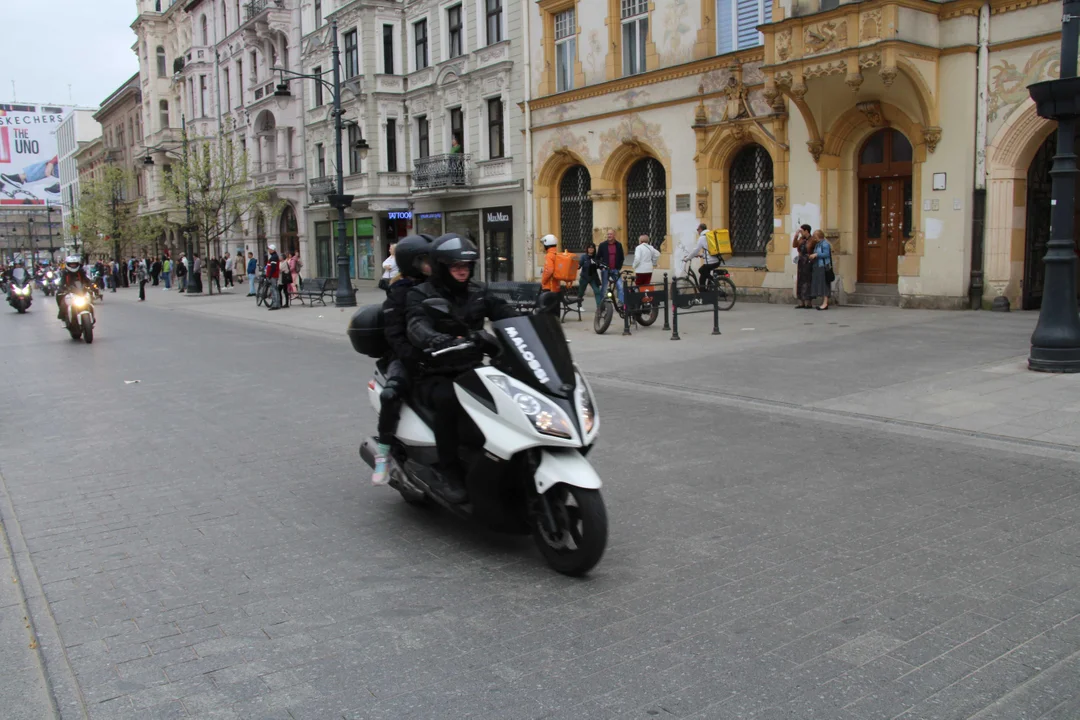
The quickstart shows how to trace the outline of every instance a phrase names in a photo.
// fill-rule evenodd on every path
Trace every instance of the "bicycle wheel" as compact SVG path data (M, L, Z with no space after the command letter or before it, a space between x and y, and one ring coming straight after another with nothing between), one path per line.
M636 321L641 325L647 327L655 323L658 318L659 308L657 304L651 303L643 303L642 308L635 313Z
M257 306L261 306L267 301L268 293L268 286L264 283L260 283L256 293L256 300Z
M610 299L605 298L602 303L596 310L594 316L594 333L601 334L605 333L611 324L614 312L614 307Z
M699 290L696 282L686 277L676 278L674 284L677 289L678 298L677 307L680 309L687 309L695 305L700 304Z
M710 278L710 284L714 290L718 293L717 304L719 310L725 311L729 310L734 306L736 299L736 287L731 279L724 276L720 278Z

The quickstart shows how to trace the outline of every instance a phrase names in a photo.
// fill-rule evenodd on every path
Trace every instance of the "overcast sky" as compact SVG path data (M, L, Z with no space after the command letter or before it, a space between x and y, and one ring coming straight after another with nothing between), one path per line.
M130 27L137 14L136 0L31 0L27 2L12 3L5 15L4 47L6 60L0 73L0 101L51 103L95 108L116 89L138 71L138 60L131 48L137 38ZM11 89L15 81L15 98Z

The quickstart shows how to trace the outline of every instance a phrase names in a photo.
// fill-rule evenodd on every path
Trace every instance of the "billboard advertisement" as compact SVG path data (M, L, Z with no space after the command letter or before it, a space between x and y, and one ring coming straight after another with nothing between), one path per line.
M0 103L0 205L33 205L60 200L60 187L56 131L63 120L73 110L68 107L20 103Z

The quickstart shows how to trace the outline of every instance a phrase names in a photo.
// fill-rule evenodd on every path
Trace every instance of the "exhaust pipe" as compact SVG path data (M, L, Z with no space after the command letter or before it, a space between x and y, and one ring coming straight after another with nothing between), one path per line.
M367 437L361 444L359 450L360 457L370 468L374 469L375 465L376 445L376 440L372 437Z

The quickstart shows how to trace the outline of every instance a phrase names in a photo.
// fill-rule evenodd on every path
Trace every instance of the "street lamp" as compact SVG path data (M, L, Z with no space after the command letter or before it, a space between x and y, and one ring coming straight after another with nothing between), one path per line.
M1046 266L1044 292L1037 326L1032 335L1028 366L1031 371L1069 373L1080 372L1080 317L1077 305L1076 264L1076 248L1074 238L1075 177L1078 173L1074 142L1077 119L1080 115L1080 80L1077 76L1077 56L1080 39L1080 0L1063 0L1062 30L1059 78L1031 84L1028 88L1039 116L1058 121L1057 148L1051 171L1052 183L1051 235L1044 260Z
M192 240L191 201L189 181L190 175L190 167L188 157L189 144L186 129L186 116L182 114L182 155L179 159L183 162L185 187L185 223L182 229L185 241L185 255L192 268L187 274L187 285L184 291L189 295L198 293L198 279L194 272L194 250ZM155 162L147 148L147 153L143 160L144 166L154 166ZM171 157L177 157L174 149L155 148L155 150Z
M31 263L36 263L36 251L33 234L34 217L28 215L27 219L28 233L28 239Z
M284 98L291 97L285 77L287 73L290 77L310 79L320 83L331 91L333 100L333 113L335 120L336 192L328 196L330 206L337 209L338 271L337 289L335 295L335 307L351 307L356 305L355 291L351 286L345 228L345 212L352 204L353 196L344 194L342 135L343 128L341 102L340 53L338 42L337 23L335 19L331 24L332 48L332 84L323 79L325 72L318 75L297 73L283 68L272 68L279 72L281 79L274 92L274 96ZM362 162L367 158L368 144L361 136L355 145Z

